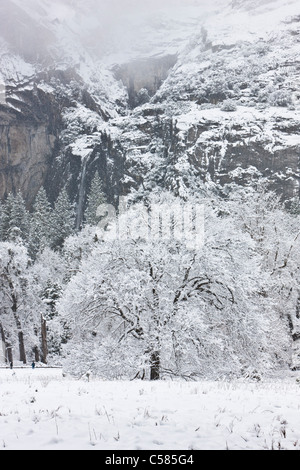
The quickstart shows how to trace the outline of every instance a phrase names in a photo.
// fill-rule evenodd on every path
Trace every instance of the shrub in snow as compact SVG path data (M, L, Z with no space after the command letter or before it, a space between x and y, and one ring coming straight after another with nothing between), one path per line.
M231 112L236 111L237 107L235 101L231 99L228 99L224 101L221 107L221 110L227 112Z
M292 97L290 92L286 90L277 90L275 91L269 95L268 102L273 106L277 106L286 107L292 104Z
M255 50L255 51L257 54L262 56L268 54L266 53L270 52L270 48L268 44L267 44L262 41L261 41L256 45Z

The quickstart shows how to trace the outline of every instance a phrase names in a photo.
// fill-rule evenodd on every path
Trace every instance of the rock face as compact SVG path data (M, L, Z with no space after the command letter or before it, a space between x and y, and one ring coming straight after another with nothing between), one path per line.
M298 59L300 26L296 0L286 4L283 0L262 2L229 2L225 0L215 0L210 7L190 1L173 10L161 12L163 20L153 18L143 30L143 39L128 53L125 49L103 53L104 46L91 45L91 38L100 27L97 11L79 9L75 2L65 2L61 18L58 9L39 0L30 0L26 5L18 0L8 0L1 10L14 21L12 29L2 24L0 48L0 79L6 86L0 104L0 197L4 198L9 192L21 189L30 207L40 186L44 184L53 202L62 187L66 186L72 199L77 203L79 226L90 182L96 170L100 172L109 201L115 202L119 196L133 191L138 198L158 188L167 188L181 195L189 188L196 190L204 183L225 186L232 183L248 184L262 177L287 200L299 197L299 183L300 127L299 108L300 63ZM87 29L89 42L84 36Z
M177 61L177 55L169 55L158 58L149 58L142 60L136 60L132 62L115 67L114 74L117 79L121 79L123 83L128 91L128 102L130 107L133 108L146 102L149 101L150 97L153 97L168 76L169 72Z
M5 198L11 192L21 190L24 195L30 207L40 187L44 184L51 160L53 157L57 137L54 130L51 130L48 119L37 119L30 113L26 116L22 113L17 113L0 107L0 198Z
M48 168L47 158L51 157L54 145L55 137L48 134L46 125L30 125L22 123L11 123L8 125L0 125L0 152L1 156L0 167L0 197L3 198L10 192L14 192L19 188L25 195L30 206L38 190L44 183Z

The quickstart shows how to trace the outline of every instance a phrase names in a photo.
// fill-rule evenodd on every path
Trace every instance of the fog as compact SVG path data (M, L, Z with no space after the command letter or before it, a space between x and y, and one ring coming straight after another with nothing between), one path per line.
M89 0L85 2L70 0L57 0L58 7L62 13L64 3L75 8L77 18L81 23L84 17L88 17L92 21L86 23L83 34L83 38L92 47L97 48L99 52L124 52L138 48L145 51L154 46L157 50L166 43L174 43L175 50L183 36L185 38L194 32L193 27L201 22L201 18L204 14L213 9L215 4L220 2L221 0L177 0Z
M193 34L196 28L200 29L201 17L214 9L216 4L230 0L162 0L10 0L0 0L0 34L11 47L31 62L47 56L50 48L53 54L55 50L60 54L69 52L73 40L74 47L81 43L87 51L103 56L110 54L128 54L134 50L157 53L167 45L172 44L174 50L180 46L180 41L186 40L188 36Z

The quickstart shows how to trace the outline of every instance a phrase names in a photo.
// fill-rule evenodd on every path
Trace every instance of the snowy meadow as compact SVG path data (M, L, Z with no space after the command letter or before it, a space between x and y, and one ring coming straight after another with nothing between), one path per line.
M300 450L299 373L292 373L284 379L265 379L259 382L241 381L203 381L199 382L171 381L103 381L92 378L78 380L63 376L61 369L18 369L14 370L0 369L0 450L152 450L156 452L170 450Z

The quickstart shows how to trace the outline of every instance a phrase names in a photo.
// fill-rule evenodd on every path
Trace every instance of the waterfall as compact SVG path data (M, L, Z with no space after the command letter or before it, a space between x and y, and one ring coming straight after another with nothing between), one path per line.
M78 199L76 217L76 230L79 230L81 226L83 218L83 213L84 203L86 191L86 175L87 165L91 156L92 152L91 152L83 158L82 163L82 168L80 182L78 195Z

